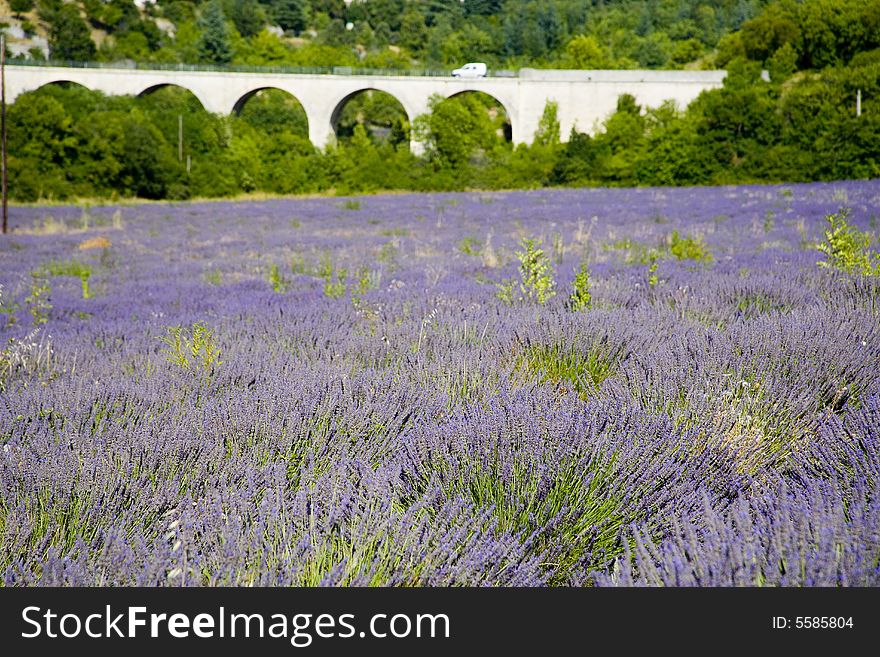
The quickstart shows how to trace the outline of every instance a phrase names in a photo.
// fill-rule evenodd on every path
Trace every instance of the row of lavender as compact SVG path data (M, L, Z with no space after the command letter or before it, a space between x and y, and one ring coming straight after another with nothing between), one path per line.
M849 221L876 237L880 181L826 185L650 190L551 190L518 193L416 195L102 207L13 207L13 233L0 241L0 567L6 584L151 585L656 585L878 585L880 574L880 281L817 266L825 215L849 206ZM519 282L522 239L539 239L554 287L543 303L502 294L506 280ZM575 276L585 262L590 283L588 304L571 304ZM688 237L693 253L676 254L672 234Z

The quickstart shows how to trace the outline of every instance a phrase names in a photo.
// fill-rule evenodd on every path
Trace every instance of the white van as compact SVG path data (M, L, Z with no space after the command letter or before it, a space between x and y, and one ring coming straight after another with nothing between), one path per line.
M487 74L487 65L484 63L466 63L463 67L453 70L451 74L453 77L470 78L476 78L485 77Z

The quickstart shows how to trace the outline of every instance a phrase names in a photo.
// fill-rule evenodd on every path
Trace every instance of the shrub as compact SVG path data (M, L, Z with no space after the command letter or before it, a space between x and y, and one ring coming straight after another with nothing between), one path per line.
M708 247L701 236L686 236L682 237L677 230L674 230L669 239L669 253L678 260L683 260L687 259L699 262L708 262L712 261L713 257Z
M163 352L168 362L186 370L202 369L204 373L210 374L214 367L221 365L223 361L219 359L220 351L215 342L213 332L204 322L197 322L188 329L179 325L166 327L167 335L158 338L168 346Z
M345 268L332 272L324 277L323 291L326 296L335 299L339 298L345 295L347 288L346 282L348 272Z
M458 245L458 249L462 254L474 256L479 255L481 248L480 242L475 238L471 236L466 236L459 241Z
M569 306L572 311L576 312L591 307L592 303L590 273L586 263L582 263L575 276L573 284L573 290L569 298Z
M555 295L555 282L550 261L544 250L540 248L541 240L537 239L523 238L521 241L522 251L517 251L516 255L520 262L520 291L527 298L534 299L543 304Z
M270 267L267 276L268 280L272 286L274 292L281 294L285 294L288 290L290 285L290 280L281 274L279 266L274 263Z
M371 290L378 289L381 282L381 269L372 270L367 267L362 267L357 270L356 277L357 282L354 288L355 295L362 295Z
M831 268L851 274L858 274L870 276L880 275L880 254L871 252L869 248L871 241L871 235L852 226L846 220L849 212L849 208L842 208L838 213L825 216L829 227L824 231L825 242L816 244L815 248L825 254L827 259L818 263L820 267Z
M544 250L540 248L542 240L523 237L520 243L523 250L515 252L520 263L519 268L520 280L519 285L514 278L504 280L496 284L497 289L496 297L504 303L509 304L528 300L536 300L541 304L545 303L556 294L555 283L552 266L549 259Z
M36 326L47 323L48 319L48 315L52 308L50 297L51 293L51 287L47 279L43 276L41 272L32 272L32 281L30 294L26 297L25 302L33 319L33 324Z
M655 287L659 282L659 276L657 273L659 266L658 260L661 255L654 249L650 249L647 253L647 260L649 264L648 271L648 281L649 287Z

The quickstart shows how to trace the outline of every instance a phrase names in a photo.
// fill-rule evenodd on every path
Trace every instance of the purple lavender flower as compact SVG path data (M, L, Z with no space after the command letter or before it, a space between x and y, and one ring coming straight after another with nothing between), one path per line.
M824 217L845 202L858 229L875 232L880 209L880 181L852 183L681 189L598 189L361 197L355 213L339 198L91 207L13 207L12 233L0 243L0 570L7 585L344 585L444 586L607 585L878 585L880 556L880 321L880 280L817 267ZM523 237L541 238L559 294L545 302L498 299L498 283L521 275L515 253ZM566 302L576 271L589 264L591 306L574 313ZM700 242L713 259L679 257L669 249L674 231ZM58 274L73 260L90 269L88 296L78 278Z

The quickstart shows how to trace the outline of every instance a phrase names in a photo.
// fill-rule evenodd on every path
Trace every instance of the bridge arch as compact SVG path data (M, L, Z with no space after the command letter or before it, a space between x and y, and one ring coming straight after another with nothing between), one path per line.
M48 87L57 86L63 88L69 88L78 87L86 90L90 90L88 86L76 81L65 79L59 79L46 82L43 83L33 89L34 91Z
M136 93L136 96L140 98L144 98L158 91L165 89L179 89L186 92L199 102L203 110L209 107L205 100L198 93L187 87L173 82L160 82L149 86Z
M499 121L501 134L506 142L513 142L513 121L511 110L506 103L493 94L489 92L479 89L466 89L468 90L457 91L445 96L447 100L473 95L478 98L490 113L490 117ZM494 102L499 109L504 113L499 117L494 113L489 101Z
M404 122L410 125L413 118L402 101L395 94L374 86L357 89L347 94L337 102L330 115L330 125L334 136L337 140L354 127L354 123L366 124L371 123L366 129L381 139L389 137L396 121ZM352 107L356 99L361 101L361 107ZM365 114L357 117L353 114Z
M288 90L273 86L261 86L245 93L238 98L233 107L233 114L246 121L257 122L276 130L287 130L307 139L309 135L309 118L301 100Z

